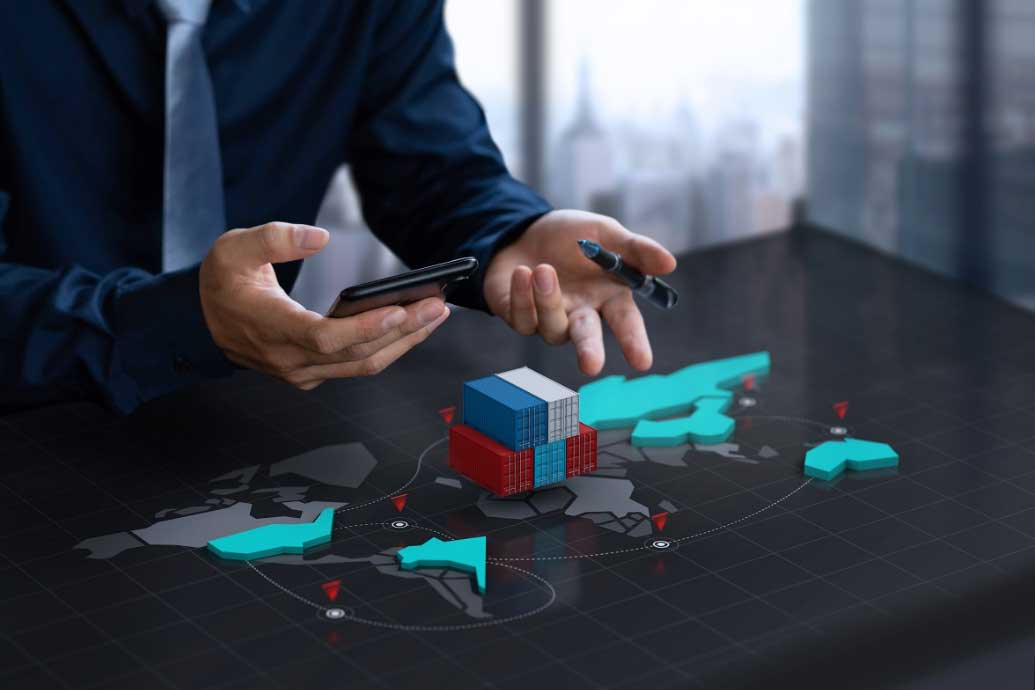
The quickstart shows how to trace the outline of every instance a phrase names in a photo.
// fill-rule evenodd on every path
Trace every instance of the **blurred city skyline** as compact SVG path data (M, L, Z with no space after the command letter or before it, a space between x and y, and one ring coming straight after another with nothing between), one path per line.
M541 191L556 205L584 207L615 215L631 229L655 237L677 251L737 239L790 224L793 199L807 195L806 220L947 274L960 276L1030 308L1035 304L1035 176L1035 91L1031 88L1035 67L1035 5L1029 0L989 0L983 3L940 0L764 0L719 3L702 0L542 0L545 86ZM527 0L448 0L445 15L455 43L459 76L485 108L490 127L513 172L523 178L521 78L527 62L520 30ZM400 263L367 232L345 172L330 188L319 222L337 232L327 255L308 261L297 292L323 306L346 274L353 282L397 270Z
M803 185L804 75L804 0L743 0L734 4L695 0L544 0L545 126L541 192L556 206L582 208L614 216L632 230L658 239L676 252L786 228ZM522 152L521 67L530 57L522 53L520 0L447 0L446 23L454 42L459 77L485 110L490 129L513 174L527 178ZM318 222L336 234L325 254L308 260L295 292L300 301L320 306L333 295L331 271L338 283L344 267L354 283L402 268L398 261L366 230L346 172L331 185Z
M555 137L575 115L581 66L588 66L596 106L603 121L646 127L684 111L692 111L704 136L710 136L732 118L757 117L766 137L801 133L804 79L804 21L802 0L747 0L734 4L715 3L711 0L556 0L547 3L548 135ZM513 138L503 130L515 129L518 98L518 0L448 0L446 7L447 24L455 43L457 67L462 81L485 106L491 124L505 142Z
M802 1L798 0L757 0L729 5L700 0L566 0L546 3L546 138L544 195L557 206L589 209L616 216L634 231L653 236L678 251L785 227L790 221L792 202L801 192L804 85ZM495 137L516 175L524 173L519 142L518 45L518 0L452 0L447 5L447 21L455 42L459 77L484 106Z

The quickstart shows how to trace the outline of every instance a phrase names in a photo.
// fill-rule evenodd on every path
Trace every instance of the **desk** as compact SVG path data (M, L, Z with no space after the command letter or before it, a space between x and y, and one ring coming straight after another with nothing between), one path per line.
M7 688L446 688L811 686L872 687L906 681L928 669L1005 647L1031 633L1035 536L1035 318L983 295L828 236L801 231L686 256L672 282L681 292L679 309L646 312L659 372L697 361L765 349L772 353L772 374L749 391L737 390L735 446L647 458L612 433L602 434L602 473L583 484L500 504L445 467L445 425L437 411L458 402L461 381L526 364L574 388L582 383L571 352L517 337L485 315L460 311L429 341L377 378L334 382L306 394L247 372L152 402L125 419L88 404L59 405L0 417L0 686ZM343 505L330 546L252 564L222 561L204 549L174 544L202 540L221 521L291 517L321 504ZM892 443L902 458L898 471L805 483L800 464L807 444L826 440L839 423L857 437ZM438 535L460 537L487 534L492 562L485 599L471 594L469 578L450 571L403 573L394 566L393 550ZM699 535L664 553L642 547L653 533L647 513L669 509L664 536ZM329 445L348 462L315 465L291 458ZM606 372L630 374L611 339ZM841 399L850 403L843 423L830 407ZM400 513L387 498L402 492L409 498ZM345 619L327 620L326 607L341 608Z

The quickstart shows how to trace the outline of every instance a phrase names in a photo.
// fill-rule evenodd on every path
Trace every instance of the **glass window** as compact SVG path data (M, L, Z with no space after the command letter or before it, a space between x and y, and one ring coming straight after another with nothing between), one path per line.
M519 150L518 99L518 22L516 0L449 0L446 4L446 24L454 42L457 70L462 83L473 94L483 107L493 136L512 172L520 170Z
M982 3L950 3L939 0L868 0L848 3L813 0L809 5L809 154L808 209L812 222L938 271L968 280L1029 308L1035 307L1035 253L1035 96L1035 46L1030 39L1035 25L1035 7L1030 0L998 0Z
M988 145L987 218L988 263L991 267L988 286L1006 298L1035 311L1035 167L1035 40L1035 5L1029 0L996 0L989 4L988 37L989 95L985 118L991 140Z
M616 216L632 230L653 236L676 251L788 226L792 202L802 189L803 11L801 0L755 0L721 4L712 0L553 0L547 22L548 107L547 194L558 205L594 210Z

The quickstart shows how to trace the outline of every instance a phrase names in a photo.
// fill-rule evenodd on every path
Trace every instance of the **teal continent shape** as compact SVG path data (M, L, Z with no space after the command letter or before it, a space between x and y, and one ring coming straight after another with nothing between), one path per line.
M283 554L301 554L307 548L330 541L333 523L334 508L324 508L313 522L296 524L271 524L210 540L207 545L208 549L222 558L237 560L253 560Z
M846 468L858 471L895 467L899 462L899 457L896 451L886 443L850 438L839 440L829 440L806 451L804 463L804 475L826 480L833 479L842 473Z
M687 442L710 444L723 442L731 436L735 427L735 421L724 413L732 402L733 394L727 388L739 384L745 376L764 376L770 372L770 355L766 350L734 357L694 364L665 375L651 375L629 380L622 376L609 376L579 388L580 421L601 430L635 426L631 442L638 446L672 446ZM655 421L690 411L687 417Z
M478 591L484 594L486 590L486 538L482 536L449 541L443 541L434 537L422 544L406 547L397 552L396 557L402 570L414 570L420 568L450 568L464 572L474 574Z
M735 423L732 418L722 413L730 406L731 396L726 398L703 398L695 401L695 409L691 416L660 421L644 420L639 421L634 429L631 440L633 445L649 447L678 445L689 442L708 444L720 443L728 439L734 431Z

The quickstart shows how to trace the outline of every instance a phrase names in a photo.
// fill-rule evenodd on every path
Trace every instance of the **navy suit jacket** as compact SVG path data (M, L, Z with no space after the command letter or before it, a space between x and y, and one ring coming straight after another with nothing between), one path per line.
M165 24L152 0L0 0L0 406L85 397L102 400L123 412L179 386L232 370L205 327L198 299L198 267L161 274ZM483 270L493 252L549 209L545 201L509 176L477 103L456 79L451 41L444 27L441 1L405 0L215 0L203 36L217 104L228 226L247 227L275 220L312 223L333 172L343 161L351 164L366 222L409 265L424 265L462 255L475 255ZM484 309L481 273L453 298L458 303ZM276 267L280 282L289 290L301 266L299 262Z

